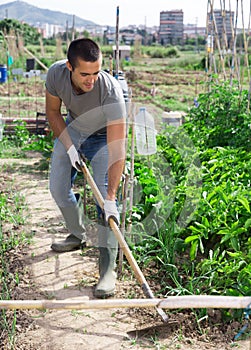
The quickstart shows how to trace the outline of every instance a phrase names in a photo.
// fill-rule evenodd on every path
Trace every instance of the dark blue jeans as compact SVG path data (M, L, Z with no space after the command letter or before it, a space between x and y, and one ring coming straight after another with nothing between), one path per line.
M97 134L89 136L80 132L69 125L68 127L68 131L73 142L77 150L79 150L90 162L94 180L104 199L107 193L108 171L108 156L107 139L106 134ZM64 208L74 205L76 205L76 199L72 189L72 182L74 181L75 173L72 169L72 166L68 155L62 143L57 138L54 144L54 148L51 161L50 184L50 189L52 196L59 207ZM98 214L102 213L100 207L98 210Z
M100 134L98 135L93 135L87 138L81 146L79 151L87 160L91 162L92 168L95 175L95 168L97 172L98 170L99 172L97 162L102 160L98 156L96 159L94 158L97 153L97 150L99 153L100 148L106 147L106 134ZM104 185L105 189L107 189L108 183L108 177L106 172L104 179L102 180L103 184L98 185L96 181L95 179L95 181L99 189L103 187ZM72 185L73 185L76 178L78 172L77 171L74 167L72 167L71 176L71 181ZM97 209L98 216L99 218L102 214L102 210L98 204L97 203ZM107 155L105 151L103 149L101 153L103 157L105 153L105 158ZM94 179L98 177L94 175ZM104 159L102 159L103 163Z

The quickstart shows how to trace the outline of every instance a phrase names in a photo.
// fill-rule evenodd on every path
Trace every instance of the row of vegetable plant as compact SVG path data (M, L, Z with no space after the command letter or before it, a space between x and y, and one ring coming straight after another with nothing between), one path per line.
M135 181L141 189L137 199L137 203L133 208L134 236L140 235L140 240L131 239L131 247L138 261L147 267L154 266L153 279L159 279L163 295L198 294L245 296L251 296L251 221L250 210L251 194L250 167L251 116L248 107L248 91L239 89L237 83L211 83L209 91L198 96L198 105L190 110L182 127L177 129L169 127L163 128L157 137L158 153L147 158L137 155L135 161ZM147 221L147 217L154 212L150 217L151 224ZM157 269L159 273L154 275Z

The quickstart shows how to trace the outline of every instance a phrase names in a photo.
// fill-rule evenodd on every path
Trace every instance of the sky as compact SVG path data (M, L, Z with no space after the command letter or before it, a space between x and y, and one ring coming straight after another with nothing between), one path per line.
M62 12L78 16L86 20L89 20L101 25L112 25L116 26L116 10L119 5L119 27L127 26L131 24L136 25L159 26L159 15L161 11L178 9L182 9L184 14L184 24L195 24L206 27L206 16L208 7L208 3L214 2L214 9L220 9L224 1L220 0L209 1L207 0L125 0L74 0L67 1L53 0L23 0L25 2L38 7ZM239 6L238 10L240 20L241 18L241 3L243 3L244 21L245 27L248 27L248 22L250 10L250 0L243 0L238 2ZM225 0L226 10L229 10L229 2L232 11L236 11L236 6L237 0ZM0 5L15 1L13 0L0 0ZM243 22L241 21L241 26Z

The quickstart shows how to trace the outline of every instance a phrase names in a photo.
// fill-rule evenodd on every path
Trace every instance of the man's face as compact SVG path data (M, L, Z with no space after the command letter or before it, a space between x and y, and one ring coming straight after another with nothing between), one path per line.
M78 63L74 70L73 69L69 62L66 63L67 67L71 72L71 78L74 89L79 93L87 92L91 91L94 87L94 85L98 78L98 75L101 69L102 60L102 56L101 56L98 61L92 62L87 62L80 59L78 59Z

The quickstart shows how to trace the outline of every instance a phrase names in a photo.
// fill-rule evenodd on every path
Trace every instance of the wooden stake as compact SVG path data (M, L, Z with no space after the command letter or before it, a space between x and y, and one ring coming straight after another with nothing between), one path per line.
M128 191L130 176L126 172L125 176L123 189L122 194L123 198L122 199L122 205L121 226L121 231L123 235L124 236L126 229L126 219L127 203ZM132 94L132 89L129 89L128 94L128 100L129 98L128 107L128 115L126 127L126 138L125 147L126 153L127 155L128 147L128 139L130 127L131 122L132 122L131 118ZM118 273L120 274L122 273L123 255L123 251L121 248L119 251L119 258ZM134 139L134 134L132 130L132 136ZM132 173L132 168L130 170ZM130 218L129 216L129 220L130 222ZM133 186L133 184L130 185ZM131 163L132 166L132 161ZM132 156L131 159L132 160Z
M116 55L115 59L116 65L115 72L115 76L118 77L119 69L119 59L120 61L119 54L119 6L117 6L116 13Z
M129 206L128 223L127 233L129 234L131 233L132 225L132 212L133 202L134 182L134 170L135 150L135 122L134 118L135 112L135 108L133 107L132 109L132 103L130 106L131 131L131 155L130 168L129 187Z
M198 295L192 295L188 296L172 296L165 299L152 298L148 299L111 299L87 300L83 298L83 300L74 300L70 299L62 300L0 300L0 309L70 309L68 310L77 309L75 310L84 309L99 309L122 308L148 308L155 307L163 309L181 309L198 308L243 309L249 308L251 301L251 297L214 296Z
M46 71L48 71L48 67L47 67L34 55L25 47L23 48L26 53L27 53L38 62L39 65Z

